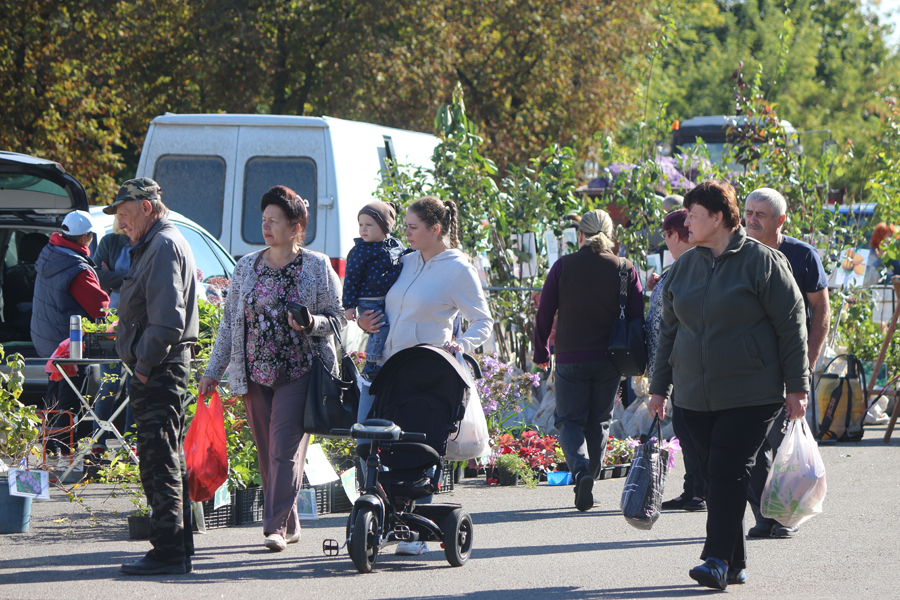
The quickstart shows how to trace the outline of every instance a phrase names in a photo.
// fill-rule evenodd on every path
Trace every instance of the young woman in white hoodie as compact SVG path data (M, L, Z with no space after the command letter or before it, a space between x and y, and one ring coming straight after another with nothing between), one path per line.
M381 364L400 350L424 343L443 347L451 353L462 352L471 353L489 338L493 322L477 273L466 257L458 248L458 215L455 203L428 196L416 200L406 210L405 231L409 247L415 251L400 258L403 265L400 275L385 297L385 312L391 327L380 360ZM358 326L371 333L379 330L385 313L368 310L358 316ZM361 394L358 418L361 422L368 416L373 400L365 386ZM403 554L417 554L425 551L424 542L408 542L399 544L397 552ZM469 326L462 336L453 339L453 326L457 313L469 322Z

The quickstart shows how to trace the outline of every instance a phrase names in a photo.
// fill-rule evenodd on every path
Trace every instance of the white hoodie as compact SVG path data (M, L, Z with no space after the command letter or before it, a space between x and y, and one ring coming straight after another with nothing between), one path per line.
M382 363L396 352L423 343L440 346L452 339L453 322L458 311L470 324L464 335L456 340L462 347L464 352L470 353L485 342L491 334L493 322L477 273L461 251L451 248L424 262L419 251L404 255L401 259L403 266L400 276L386 295L385 310L390 328L381 358Z

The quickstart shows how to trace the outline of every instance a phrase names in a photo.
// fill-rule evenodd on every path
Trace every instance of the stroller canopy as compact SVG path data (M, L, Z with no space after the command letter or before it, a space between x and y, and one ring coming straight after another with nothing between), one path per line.
M370 417L390 420L406 431L426 433L426 443L441 455L445 454L448 435L463 417L468 400L471 377L451 354L440 348L429 345L419 345L398 352L387 361L379 372L370 390L375 399Z

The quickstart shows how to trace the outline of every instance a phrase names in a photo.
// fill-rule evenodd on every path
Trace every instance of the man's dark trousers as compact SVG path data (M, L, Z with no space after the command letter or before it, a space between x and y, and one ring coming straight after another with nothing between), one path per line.
M162 364L153 368L147 382L142 384L137 377L132 378L131 397L137 431L137 441L141 480L151 511L150 541L154 548L147 555L159 561L173 561L193 554L193 535L183 443L185 420L183 403L187 395L188 369L185 363L176 362Z

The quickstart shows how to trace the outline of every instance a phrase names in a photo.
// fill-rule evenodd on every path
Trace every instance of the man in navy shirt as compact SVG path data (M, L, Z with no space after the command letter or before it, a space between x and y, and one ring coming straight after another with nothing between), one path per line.
M747 235L784 254L792 267L794 277L805 301L807 312L808 336L808 356L810 367L814 370L828 334L830 322L830 310L826 274L817 252L812 246L782 233L782 228L786 219L787 204L783 196L776 190L769 188L759 188L748 195L745 206L745 219ZM775 520L762 517L759 510L762 493L775 451L782 441L781 419L776 419L767 441L760 450L755 465L752 469L748 492L748 500L756 518L756 525L747 532L750 537L791 537L797 532L797 527L784 527Z

